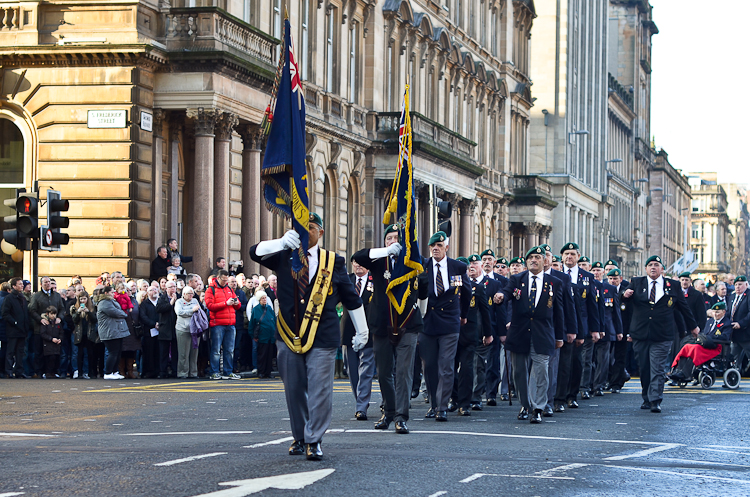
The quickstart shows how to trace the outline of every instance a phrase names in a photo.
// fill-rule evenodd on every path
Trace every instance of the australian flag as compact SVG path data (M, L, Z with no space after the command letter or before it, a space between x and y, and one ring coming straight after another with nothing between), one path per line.
M399 232L399 241L403 248L397 258L386 293L391 303L399 314L403 314L411 289L411 280L423 271L417 238L417 228L414 193L414 182L412 164L412 131L409 110L409 86L406 85L403 99L399 131L399 155L395 178L392 187L390 201L384 216L385 225L396 224Z
M278 82L275 107L261 171L262 177L265 183L264 192L265 201L271 210L287 217L291 217L294 230L300 235L300 249L293 254L292 269L297 275L308 264L306 254L309 236L309 209L306 162L305 133L305 106L298 68L291 37L290 23L286 18L284 26L283 58L284 62Z

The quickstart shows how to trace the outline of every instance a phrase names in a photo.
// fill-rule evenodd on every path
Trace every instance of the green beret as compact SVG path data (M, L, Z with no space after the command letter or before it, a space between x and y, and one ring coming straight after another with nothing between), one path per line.
M554 255L553 258L553 262L562 262L562 260L560 256Z
M686 271L687 272L683 272L677 277L680 278L691 278L691 273Z
M458 257L456 260L468 265L469 264L469 260L467 258L463 257Z
M565 252L567 250L575 250L580 252L580 249L578 244L574 242L569 242L563 246L561 250L561 254Z
M473 254L468 257L468 262L470 263L477 262L481 262L481 260L480 256L476 254Z
M616 266L614 267L619 267L619 264L615 261L611 259L608 259L604 264L605 267L611 265Z
M539 246L546 252L547 251L552 252L551 246L547 244L543 244Z
M314 212L310 212L309 219L309 223L313 223L316 224L321 228L323 228L323 223L322 218L318 214Z
M578 261L578 263L582 263L582 262L586 263L590 263L591 262L589 258L586 256L581 256Z
M431 246L438 242L444 242L446 241L448 237L445 232L441 231L438 231L432 235L429 240L428 245L429 246Z
M480 257L483 257L488 255L493 257L494 258L495 256L494 252L490 249L488 249L481 252Z
M743 275L740 275L735 278L734 283L743 282L747 282L747 277Z
M659 256L655 255L652 255L647 259L645 264L646 266L652 262L655 262L653 261L660 263L663 267L663 263L662 260Z
M726 303L724 302L716 302L711 308L711 310L726 310Z
M393 233L398 233L399 229L397 224L390 224L385 228L384 233L384 239L388 234Z
M602 263L598 261L597 261L593 263L592 268L596 268L603 269L604 267Z
M545 250L540 246L536 246L527 251L525 257L527 260L529 256L535 254L541 255L543 258L545 255Z
M607 273L607 276L615 277L616 276L621 276L621 272L620 269L616 268L611 270Z
M521 257L515 257L510 260L510 264L518 264L525 265L525 259Z
M508 259L507 259L504 257L500 257L496 262L503 265L508 266L509 264Z

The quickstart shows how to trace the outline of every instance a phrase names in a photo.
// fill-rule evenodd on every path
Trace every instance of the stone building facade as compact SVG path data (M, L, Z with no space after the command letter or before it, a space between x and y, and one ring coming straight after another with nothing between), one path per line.
M667 269L678 259L689 250L689 235L687 231L690 223L691 213L691 188L688 182L688 178L670 164L667 153L662 148L656 156L655 162L650 172L650 182L651 188L647 200L650 204L650 210L648 230L649 242L653 253L660 254Z
M730 252L726 260L730 267L730 272L736 275L741 274L747 275L748 267L748 228L750 221L750 213L748 212L747 195L747 186L742 184L732 183L720 184L727 195L727 212L729 220Z
M692 201L691 206L691 245L700 264L697 271L708 274L727 273L731 268L728 262L730 251L729 217L727 213L728 200L727 195L723 187L717 183L717 173L691 173L689 180L691 188Z

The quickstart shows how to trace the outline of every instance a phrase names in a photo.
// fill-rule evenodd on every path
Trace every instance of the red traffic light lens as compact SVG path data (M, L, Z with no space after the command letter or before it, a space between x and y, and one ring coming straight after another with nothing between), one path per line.
M30 213L31 209L31 202L28 198L24 198L24 199L21 204L22 209L21 210L22 213L26 214Z

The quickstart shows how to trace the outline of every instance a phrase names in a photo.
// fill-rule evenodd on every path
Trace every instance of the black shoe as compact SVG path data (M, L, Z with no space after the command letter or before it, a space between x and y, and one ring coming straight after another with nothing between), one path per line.
M509 401L509 395L507 394L501 394L500 396L500 400L503 401Z
M651 412L654 413L661 413L662 411L661 407L660 406L660 402L658 401L654 402L651 402L650 407Z
M16 377L18 379L30 379L33 377L28 375L27 375L24 373L19 373L21 374L17 374Z
M641 406L640 409L644 410L652 408L651 407L651 403L648 401L644 401Z
M534 409L531 415L530 419L530 423L533 424L538 424L542 423L542 410L536 409Z
M575 399L571 399L567 401L567 404L568 408L578 408L579 406L579 405Z
M447 411L438 411L435 416L436 421L442 422L446 422L448 420L447 415Z
M375 429L382 430L386 430L388 429L392 419L388 419L385 415L382 415L378 422L375 423L374 428Z
M397 434L408 434L409 430L406 424L406 422L402 421L396 421L395 424L395 430Z
M553 415L553 410L551 406L547 405L544 409L543 412L543 416L546 417L552 417Z
M585 392L581 392L581 396L582 400L587 400L591 398L591 394L587 391L583 391Z
M368 419L367 416L366 412L361 411L357 411L355 414L355 418L359 421L365 421Z
M462 407L458 409L458 415L461 416L471 416L471 411Z
M482 403L480 402L478 403L472 403L470 406L471 410L478 411L482 411L483 409Z
M450 400L448 404L448 411L450 412L454 412L458 409L458 405L452 400Z
M611 393L615 394L619 394L621 391L621 389L616 387L613 387L610 389Z
M597 389L594 394L594 396L601 397L604 395L602 389Z
M486 404L489 406L497 406L497 402L495 398L488 398Z
M679 383L675 380L673 380L668 383L669 386L679 386Z
M413 389L411 393L411 399L418 397L419 393L419 388L415 388L417 389Z
M307 460L312 460L317 461L322 459L323 455L321 448L320 443L315 443L311 444L307 444L306 453Z
M434 409L432 408L430 408L425 415L425 418L434 418L436 417L436 413Z
M565 405L563 404L556 404L554 408L554 412L563 413L565 412Z
M527 409L523 407L522 407L517 417L518 420L525 420L529 419L529 414Z
M303 443L304 442L295 440L290 446L289 449L289 455L292 456L301 455L305 454L305 448Z

